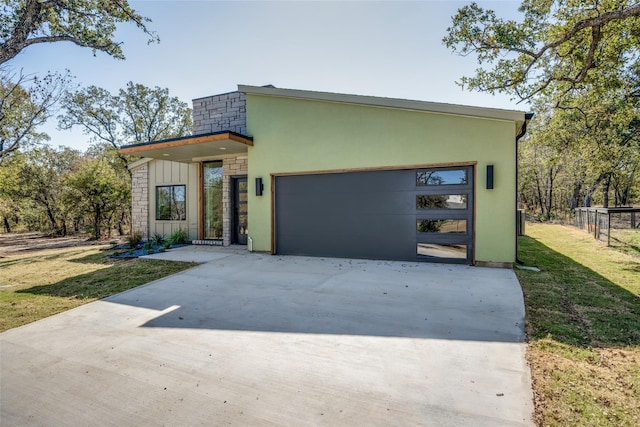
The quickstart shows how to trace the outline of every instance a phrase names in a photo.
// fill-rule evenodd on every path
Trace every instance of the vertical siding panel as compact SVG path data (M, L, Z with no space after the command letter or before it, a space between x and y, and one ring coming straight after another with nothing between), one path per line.
M174 183L183 183L185 182L181 180L180 172L181 166L182 168L182 163L172 162L171 165L171 181Z
M171 181L171 163L170 163L166 161L162 161L163 167L163 179L164 183L170 183Z
M180 166L179 172L179 176L178 178L181 183L184 183L188 184L189 172L190 164L181 163Z

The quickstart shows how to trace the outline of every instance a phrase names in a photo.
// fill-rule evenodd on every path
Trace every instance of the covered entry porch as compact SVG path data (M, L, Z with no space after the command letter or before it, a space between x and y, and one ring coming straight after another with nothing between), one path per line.
M253 145L252 138L233 132L217 132L208 134L124 146L121 153L144 157L141 161L134 163L132 169L133 203L132 211L134 230L147 237L157 234L169 235L179 229L187 230L192 243L214 245L247 244L248 223L247 208L247 189L248 147Z

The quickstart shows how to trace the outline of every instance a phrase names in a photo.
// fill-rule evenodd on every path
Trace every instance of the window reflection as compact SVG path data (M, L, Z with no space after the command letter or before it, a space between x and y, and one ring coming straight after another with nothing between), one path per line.
M156 186L156 220L186 220L186 189L185 185L176 185L172 186Z
M417 254L419 255L437 258L442 258L467 259L467 246L463 244L455 245L432 244L428 243L419 243L417 246Z
M451 194L449 195L420 195L416 196L416 209L467 209L467 194Z
M467 233L467 220L430 220L418 219L417 222L417 232L442 233Z
M439 170L435 169L433 170L424 170L416 172L416 185L420 186L429 185L458 185L467 184L468 180L467 173L467 169L449 170Z

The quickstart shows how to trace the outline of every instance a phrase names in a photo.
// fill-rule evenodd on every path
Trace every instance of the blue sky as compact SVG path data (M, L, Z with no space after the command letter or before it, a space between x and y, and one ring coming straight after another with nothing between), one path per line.
M126 60L122 61L65 42L29 47L7 65L29 74L69 69L81 86L96 85L115 92L131 81L149 86L168 87L171 95L191 104L191 99L235 90L238 84L259 85L272 84L277 87L367 95L524 110L528 106L514 103L507 97L464 91L454 82L464 75L470 75L477 66L475 58L460 56L449 51L441 42L456 10L468 1L344 1L340 2L318 1L129 1L139 13L152 19L149 27L159 34L160 44L147 44L147 36L132 25L122 26L115 37L123 43ZM67 145L79 149L88 147L88 138L78 129L71 131L56 131L56 120L52 120L42 129L51 136L50 145ZM482 6L492 8L502 17L515 17L519 1L478 1Z

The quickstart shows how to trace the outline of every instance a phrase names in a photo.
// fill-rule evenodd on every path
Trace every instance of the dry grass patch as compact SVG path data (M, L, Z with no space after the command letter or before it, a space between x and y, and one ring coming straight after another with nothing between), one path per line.
M527 332L529 339L528 359L532 370L536 410L536 423L541 426L640 426L640 263L638 259L607 247L580 230L559 225L527 224L527 237L520 240L520 257L529 265L537 265L543 272L516 271L524 292L527 315Z
M137 259L123 260L107 258L106 245L52 250L0 258L0 331L23 325L43 318L141 285L191 267L196 264L188 263Z

